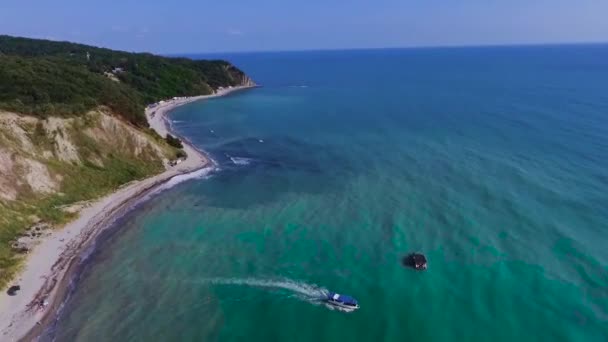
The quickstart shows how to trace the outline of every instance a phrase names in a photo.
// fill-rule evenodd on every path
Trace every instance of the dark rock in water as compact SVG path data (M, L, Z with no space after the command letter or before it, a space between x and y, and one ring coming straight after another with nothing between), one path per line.
M15 296L17 291L21 290L19 285L13 285L15 286L12 286L7 290L7 294L10 296Z
M423 254L417 253L412 253L405 256L402 260L402 262L404 266L413 268L417 270L425 270L427 267L427 262L426 258Z

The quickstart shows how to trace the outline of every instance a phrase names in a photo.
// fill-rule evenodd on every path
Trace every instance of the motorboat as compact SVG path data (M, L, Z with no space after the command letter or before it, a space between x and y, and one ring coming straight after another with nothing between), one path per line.
M347 295L343 295L333 292L328 292L326 296L325 302L333 306L349 310L355 310L360 308L359 304L358 304L357 300L352 297Z

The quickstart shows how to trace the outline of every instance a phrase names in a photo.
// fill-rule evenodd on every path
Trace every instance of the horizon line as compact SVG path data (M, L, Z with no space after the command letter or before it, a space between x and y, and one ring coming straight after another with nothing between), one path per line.
M404 46L370 47L333 48L315 48L293 49L261 50L232 50L209 52L192 52L170 53L159 53L159 55L170 57L183 57L189 55L240 54L259 53L281 53L304 52L324 52L353 51L382 50L432 49L447 49L470 48L494 48L517 47L551 47L566 46L589 45L608 45L608 40L604 41L590 41L568 42L553 42L531 43L516 43L494 44L464 44L428 45Z
M233 50L202 52L155 52L143 50L137 51L111 47L102 44L88 43L79 41L56 38L12 35L0 33L0 36L7 36L9 37L73 43L112 50L133 53L145 53L168 57L183 57L189 55L210 55L233 54L268 53L316 52L351 51L386 50L428 49L447 49L470 48L493 48L516 47L550 47L565 46L588 45L604 45L608 44L608 40L596 41L574 41L552 42L506 43L479 43L424 45L398 46L374 47L346 47L330 48L276 49L244 50Z

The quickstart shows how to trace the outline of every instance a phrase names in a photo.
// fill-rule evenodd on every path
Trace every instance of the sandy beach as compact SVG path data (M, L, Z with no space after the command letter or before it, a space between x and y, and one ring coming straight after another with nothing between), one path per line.
M70 275L76 267L82 251L90 245L104 228L108 227L118 217L123 214L144 196L176 176L190 173L213 165L213 161L184 140L184 147L187 157L184 161L160 174L143 180L132 182L123 186L105 197L89 202L80 212L78 218L61 228L54 231L29 253L22 272L14 279L13 284L19 284L21 289L16 296L9 296L5 293L0 294L0 340L5 341L30 340L38 336L49 321L53 319L53 314L60 306L70 280ZM220 90L213 95L182 98L166 101L146 109L146 114L151 127L164 137L168 133L172 133L165 117L175 107L199 100L222 96L248 87L233 87Z

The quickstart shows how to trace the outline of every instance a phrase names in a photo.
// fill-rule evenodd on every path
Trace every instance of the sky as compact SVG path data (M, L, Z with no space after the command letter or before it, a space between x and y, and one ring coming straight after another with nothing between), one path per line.
M120 0L0 0L0 34L72 41L130 51L143 51L166 54L247 51L269 51L432 46L493 45L597 42L608 42L608 0L297 0Z

